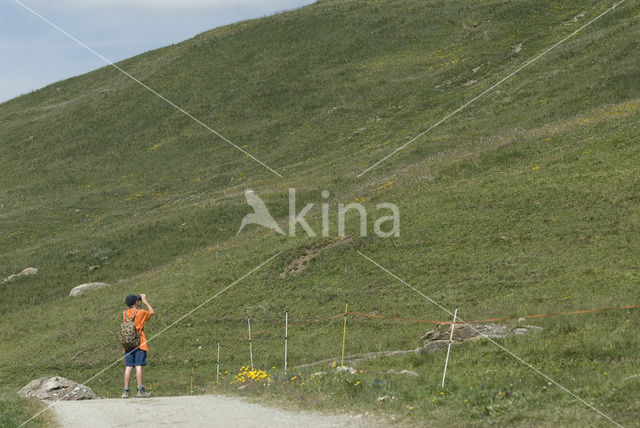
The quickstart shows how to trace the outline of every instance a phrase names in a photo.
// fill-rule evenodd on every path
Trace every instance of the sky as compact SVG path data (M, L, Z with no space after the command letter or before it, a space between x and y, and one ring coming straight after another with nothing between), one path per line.
M210 29L235 22L265 16L311 4L312 0L65 0L0 0L0 103L63 79L88 72L106 65L104 61L57 30L19 4L24 4L111 61L115 62L146 51L182 41Z

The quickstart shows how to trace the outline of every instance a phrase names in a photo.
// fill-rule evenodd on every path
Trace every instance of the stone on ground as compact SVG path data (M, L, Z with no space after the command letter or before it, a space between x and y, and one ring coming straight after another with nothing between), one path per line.
M515 335L523 335L542 330L541 327L530 325L519 325L515 328L511 328L505 325L493 323L483 324L477 324L469 323L455 326L453 333L452 343L455 344L471 340L477 340L485 338L499 339ZM422 338L425 342L425 349L433 351L446 347L448 345L451 333L451 325L438 325L433 329L426 333Z
M38 273L38 269L34 267L28 267L21 272L16 274L11 275L0 282L1 283L7 282L20 277L26 276L35 275Z
M70 291L69 296L77 296L89 291L93 291L101 288L110 286L110 284L101 282L90 282L92 283L87 283L79 285L75 287Z
M336 371L341 373L356 374L358 371L354 368L346 366L339 366L335 368Z
M45 377L34 380L18 391L18 394L23 397L31 397L43 400L78 400L95 399L100 397L92 391L89 387L59 376L49 378Z

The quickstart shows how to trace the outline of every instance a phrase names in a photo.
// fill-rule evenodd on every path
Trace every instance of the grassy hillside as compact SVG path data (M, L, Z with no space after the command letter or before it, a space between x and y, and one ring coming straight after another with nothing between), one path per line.
M449 316L357 254L363 252L447 308L459 305L461 318L471 320L636 304L639 275L639 152L640 84L637 3L626 3L367 174L357 174L611 6L600 2L323 1L296 11L216 29L182 43L134 57L120 66L282 174L276 176L109 66L0 104L0 279L34 265L41 273L0 285L1 394L0 423L11 426L25 419L12 393L35 377L56 373L82 382L121 356L116 337L124 295L144 291L158 312L146 330L151 336L276 253L282 255L152 341L147 382L158 395L189 393L189 373L194 367L196 390L238 392L231 375L248 362L245 317L253 317L255 365L274 374L282 372L282 319L285 308L291 313L290 366L340 356L342 318L327 319L344 311L345 302L355 312L401 318L447 320ZM607 425L608 421L491 344L483 341L454 348L446 390L439 389L443 353L377 359L358 363L359 374L346 378L313 378L306 372L293 381L276 381L270 389L246 388L241 394L289 400L296 405L396 414L409 423L467 425L488 422L503 425ZM502 340L501 344L623 425L635 425L639 408L638 309L527 320L546 329L539 334ZM317 202L308 220L319 233L321 191L330 191L331 238L285 237L251 225L235 238L242 216L250 211L242 192L253 187L283 225L288 212L287 188L296 187L298 210L307 202ZM336 205L358 200L374 215L376 202L395 202L401 210L400 238L358 237L355 218L350 218L351 242L324 250L299 275L281 275L304 251L336 240ZM416 348L430 324L349 317L347 354ZM119 394L122 370L118 364L88 384L103 396ZM78 298L66 297L73 285L101 280L115 285ZM216 342L223 345L223 383L214 386ZM416 370L420 377L407 380L385 372L391 368ZM381 404L376 398L386 395L396 397Z

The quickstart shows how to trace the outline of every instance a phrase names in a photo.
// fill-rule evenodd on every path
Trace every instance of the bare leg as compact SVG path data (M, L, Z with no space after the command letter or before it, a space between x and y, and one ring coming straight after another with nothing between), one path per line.
M125 388L129 388L130 379L132 368L133 367L128 366L125 368L124 377L124 386Z
M142 366L136 366L136 375L137 383L138 387L144 386L143 385L143 381Z

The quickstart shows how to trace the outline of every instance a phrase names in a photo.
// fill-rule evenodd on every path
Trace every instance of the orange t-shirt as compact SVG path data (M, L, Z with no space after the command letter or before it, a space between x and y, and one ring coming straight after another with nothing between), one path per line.
M139 349L144 351L148 351L148 347L144 330L144 325L149 318L153 315L148 311L143 309L138 309L136 313L136 308L129 308L127 311L123 312L123 323L126 319L125 312L130 320L133 315L135 311L135 319L133 320L137 330L140 335L140 344Z

